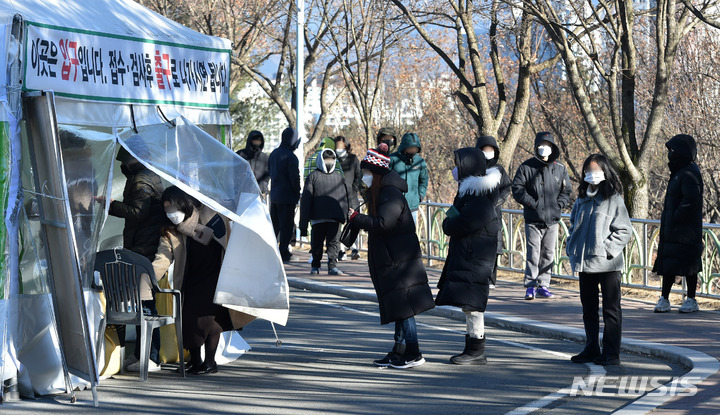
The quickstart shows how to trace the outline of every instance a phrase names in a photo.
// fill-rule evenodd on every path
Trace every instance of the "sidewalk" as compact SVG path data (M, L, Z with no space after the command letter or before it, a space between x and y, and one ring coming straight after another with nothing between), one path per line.
M697 385L697 392L694 396L658 397L642 397L622 413L642 413L654 410L660 414L720 414L720 312L708 311L684 315L677 312L677 305L670 313L656 314L652 312L653 306L637 300L623 299L623 349L630 352L647 354L680 363L693 370L685 376L698 376L706 379ZM528 332L532 335L561 337L584 343L584 335L579 292L559 289L552 289L555 297L551 299L524 300L525 289L519 283L499 280L496 288L492 290L486 313L487 324ZM339 262L338 267L346 274L342 276L329 276L324 261L319 275L310 275L309 254L302 249L297 249L294 253L300 260L285 265L290 287L332 293L348 297L375 301L375 296L365 260ZM460 319L465 317L459 310L449 307L438 307L432 312ZM437 294L436 285L440 275L439 270L427 269L432 291Z

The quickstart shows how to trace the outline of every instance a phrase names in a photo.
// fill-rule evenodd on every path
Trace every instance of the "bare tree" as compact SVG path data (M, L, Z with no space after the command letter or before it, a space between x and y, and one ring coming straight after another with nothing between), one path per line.
M202 33L229 38L233 45L232 65L253 79L275 104L291 126L296 124L295 102L297 88L295 84L295 50L294 45L296 21L296 3L292 0L269 2L257 0L141 0L140 3ZM333 0L312 0L307 8L307 20L311 23L305 25L304 77L306 84L315 77L321 78L320 116L314 123L306 149L310 152L323 134L327 115L342 93L332 97L327 94L338 60L328 55L323 45L333 19L323 23L320 11L332 9ZM232 71L231 91L240 78L239 71ZM304 95L309 91L304 87Z
M523 11L518 19L497 0L486 1L483 8L469 0L448 0L431 8L425 1L421 7L414 8L399 0L390 0L399 9L433 51L439 55L457 79L459 85L456 95L473 118L479 135L490 135L498 138L501 149L500 162L508 166L522 133L531 96L530 83L532 75L553 65L555 58L539 62L532 52L532 29L529 15ZM502 29L513 30L518 59L502 65L504 60L499 48ZM453 48L444 49L439 41L444 36L452 35L456 40ZM489 21L489 26L484 34L478 30L478 21ZM479 39L485 35L490 47L485 51ZM513 83L507 77L508 67L516 71ZM509 103L513 106L509 120L504 120ZM510 100L510 85L516 84L514 99ZM498 137L503 122L507 123L503 137ZM435 36L435 31L441 31L441 36ZM494 85L490 85L489 79L494 81Z
M625 185L625 199L631 215L635 217L647 217L649 201L648 196L648 168L653 158L653 152L663 126L673 66L678 48L682 39L699 22L689 10L675 0L657 0L655 9L640 10L644 19L640 28L651 30L654 43L651 53L655 58L650 104L639 109L642 91L637 88L639 59L635 38L638 34L637 19L639 15L634 8L634 2L621 0L572 0L561 3L552 3L546 0L524 0L521 5L524 11L533 15L544 29L561 56L569 86L591 137L601 152L607 156L621 175ZM596 99L599 93L603 99ZM606 116L610 122L603 122Z

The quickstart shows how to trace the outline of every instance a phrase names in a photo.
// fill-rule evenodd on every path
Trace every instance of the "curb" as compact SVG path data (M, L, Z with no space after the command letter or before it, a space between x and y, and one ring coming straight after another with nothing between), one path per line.
M622 338L622 349L635 354L644 354L659 358L691 368L683 377L699 379L694 385L698 384L720 371L720 362L711 356L701 352L686 348L626 337ZM485 320L487 324L503 328L521 331L545 337L557 337L583 343L585 339L585 330L513 316L502 313L485 312ZM330 294L357 300L377 302L377 297L374 290L362 288L354 288L296 277L286 276L290 287L299 289ZM614 413L626 415L643 414L654 410L675 397L667 395L653 395L649 392ZM437 306L425 313L464 321L465 315L459 308L448 306ZM664 386L671 386L670 382Z

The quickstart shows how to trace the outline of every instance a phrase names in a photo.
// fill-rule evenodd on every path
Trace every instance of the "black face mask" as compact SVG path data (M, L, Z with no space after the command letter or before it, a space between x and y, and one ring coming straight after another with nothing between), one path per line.
M382 143L384 143L389 147L387 148L392 148L394 145L394 140L383 140Z
M126 176L130 176L131 174L129 167L124 163L121 163L121 172Z
M250 148L250 150L253 152L257 152L261 150L261 146L259 145L252 145L251 143Z
M668 156L668 166L671 172L674 172L688 164L689 164L678 152L674 151L669 151Z

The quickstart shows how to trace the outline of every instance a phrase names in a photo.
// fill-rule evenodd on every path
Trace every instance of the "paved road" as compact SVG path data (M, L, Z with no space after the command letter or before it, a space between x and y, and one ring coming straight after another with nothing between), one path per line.
M381 356L392 346L392 327L379 325L376 303L293 289L291 301L291 316L287 327L277 327L283 345L277 348L269 322L255 321L241 333L254 349L233 363L222 367L218 374L181 379L168 367L160 373L152 373L148 382L140 383L133 377L123 375L103 381L98 388L102 413L140 413L163 414L188 413L298 414L311 413L356 414L447 414L480 413L489 414L528 413L534 409L562 414L593 413L609 413L633 400L636 396L568 396L567 391L557 392L570 386L575 378L604 373L604 369L594 365L576 365L567 360L582 347L574 342L493 328L487 329L489 365L477 367L465 367L449 364L447 358L462 349L464 326L462 321L426 314L418 317L421 348L429 363L417 368L404 370L374 368L370 361ZM2 405L1 413L98 413L91 405L90 391L78 392L79 403L69 404L67 395ZM658 376L668 379L683 374L687 368L643 356L625 354L623 366L608 368L607 376Z

